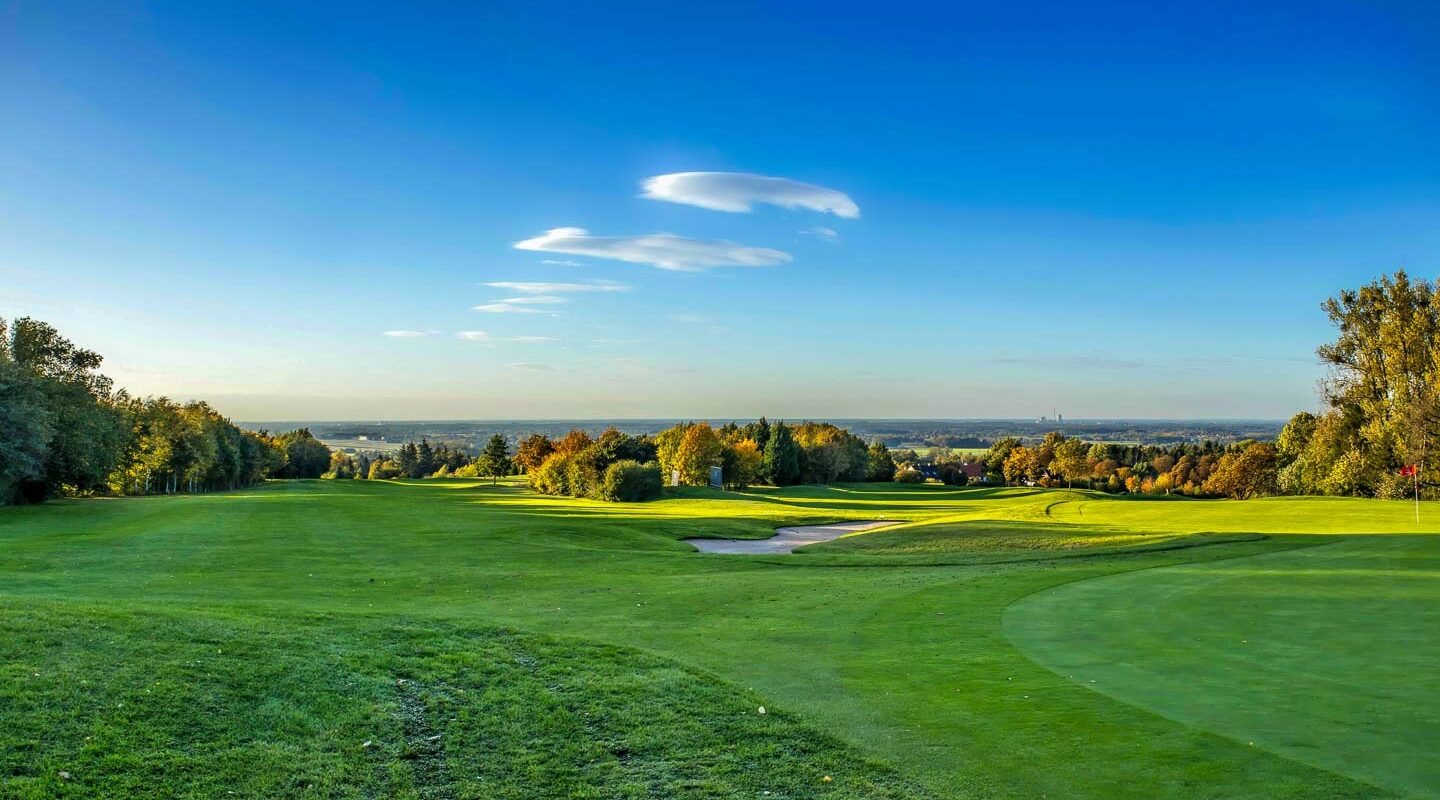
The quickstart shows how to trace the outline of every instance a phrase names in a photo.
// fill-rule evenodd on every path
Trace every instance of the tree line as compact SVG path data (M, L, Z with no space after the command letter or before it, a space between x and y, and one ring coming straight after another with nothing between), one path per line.
M329 463L331 452L304 429L275 436L240 429L204 402L177 403L165 398L137 398L114 388L112 381L98 371L103 357L66 340L53 326L29 317L10 322L0 318L0 504L40 502L53 496L97 494L134 495L225 490L250 486L267 477L318 477Z
M658 498L665 483L673 481L686 486L708 486L712 468L719 468L724 486L741 490L757 484L784 486L800 484L826 484L839 481L892 480L896 466L882 443L870 448L860 438L829 423L774 424L763 418L742 426L733 422L716 429L707 422L682 422L653 436L635 436L610 428L595 439L579 428L556 440L535 433L520 442L515 460L536 492L609 500L637 501Z
M1278 462L1274 444L1247 439L1224 447L1210 440L1199 444L1157 445L1125 445L1093 443L1052 431L1036 444L1028 445L1013 437L996 440L985 453L955 458L944 456L938 462L942 482L963 485L974 471L987 483L1049 487L1084 488L1116 493L1181 494L1202 497L1225 497L1246 498L1275 493ZM952 469L974 464L975 470Z
M494 435L479 455L422 440L389 455L333 452L305 429L273 435L242 430L204 403L131 397L98 371L102 357L63 338L50 324L28 318L0 322L0 503L37 502L56 495L198 492L246 487L266 478L342 478L501 477L522 471L537 492L612 500L651 500L673 476L683 485L706 485L715 466L729 488L868 481L924 482L931 473L947 484L987 483L1091 488L1105 491L1245 498L1275 493L1405 497L1418 485L1424 497L1436 495L1436 445L1440 443L1440 292L1434 282L1412 279L1402 270L1354 290L1344 290L1322 306L1339 334L1316 351L1329 372L1322 386L1324 410L1294 415L1275 440L1148 446L1088 442L1053 432L1030 445L1012 437L995 441L984 453L958 456L941 447L922 457L864 440L828 422L771 423L764 418L744 425L685 421L650 437L607 429L597 439L578 429L556 439L536 433L520 441L513 455L504 436Z
M463 449L451 447L443 443L431 444L426 438L417 443L406 443L391 456L365 451L352 454L336 450L329 457L329 465L320 477L328 479L358 479L381 480L404 478L412 479L454 477L470 478L487 477L494 479L514 474L515 463L511 456L508 443L503 435L497 434L492 436L480 454L473 457Z

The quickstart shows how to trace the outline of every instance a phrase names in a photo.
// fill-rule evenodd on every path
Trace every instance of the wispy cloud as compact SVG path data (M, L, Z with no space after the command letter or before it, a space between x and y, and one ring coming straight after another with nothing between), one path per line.
M697 271L715 267L754 267L775 265L792 261L790 254L774 249L747 246L724 240L700 240L664 233L630 237L612 237L592 236L583 228L562 227L552 229L539 236L516 243L515 249L588 256L654 266L658 268L681 271Z
M547 314L554 315L555 313L525 305L521 305L504 302L493 302L473 306L473 310L484 313L501 314Z
M424 331L406 330L392 330L383 332L384 336L396 338L417 338L426 336L428 334Z
M529 305L539 305L560 304L569 302L568 299L551 295L530 295L505 299L497 302L508 304Z
M585 266L580 262L567 259L545 259L540 262L546 265L556 266L575 267Z
M556 371L556 367L542 363L530 362L511 363L509 366L513 369L525 371L541 372Z
M832 242L838 242L840 239L840 234L835 230L831 228L822 226L815 226L798 231L803 235L813 236L822 240Z
M548 343L558 341L555 337L523 335L519 336L498 337L486 331L460 331L456 333L457 338L469 341L484 343Z
M650 177L641 182L642 197L729 212L750 212L754 203L764 203L794 209L805 209L825 213L831 213L843 218L859 218L860 209L849 196L840 191L784 178L772 177L749 173L711 172L681 172Z
M629 286L614 281L599 281L588 283L517 282L509 281L484 283L485 286L529 294L550 295L565 293L596 292L620 292L629 291Z
M691 313L669 313L668 317L671 321L692 324L701 324L709 322L710 318L703 315Z

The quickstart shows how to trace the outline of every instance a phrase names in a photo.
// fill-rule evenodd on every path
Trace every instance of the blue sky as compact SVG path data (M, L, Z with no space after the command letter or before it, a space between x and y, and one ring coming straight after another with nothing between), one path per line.
M0 316L37 315L108 356L107 371L135 392L209 398L236 418L793 417L1030 417L1058 408L1069 417L1281 417L1316 404L1314 347L1330 335L1320 301L1400 266L1431 277L1440 251L1440 74L1433 45L1440 17L1423 4L1221 3L888 4L884 7L790 4L440 4L0 3ZM692 171L759 174L825 188L853 202L859 214L758 204L748 213L642 197L645 178ZM787 255L776 263L683 271L601 257L515 248L563 227L606 238L664 234ZM515 291L488 283L622 286L625 291ZM502 303L535 295L565 302Z

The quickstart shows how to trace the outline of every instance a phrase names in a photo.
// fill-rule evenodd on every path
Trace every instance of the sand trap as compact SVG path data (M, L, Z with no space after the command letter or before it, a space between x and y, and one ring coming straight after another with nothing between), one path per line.
M710 539L691 538L682 540L693 545L702 552L730 554L788 554L798 547L809 544L832 540L848 534L880 527L897 524L901 521L850 521L824 525L788 527L779 528L773 537L761 540Z

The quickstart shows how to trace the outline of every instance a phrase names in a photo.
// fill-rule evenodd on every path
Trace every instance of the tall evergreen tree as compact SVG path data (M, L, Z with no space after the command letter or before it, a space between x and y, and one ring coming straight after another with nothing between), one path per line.
M512 463L507 442L504 436L500 434L494 434L488 441L477 462L480 474L492 477L492 483L498 483L498 477L507 476L512 473Z
M770 434L764 452L764 467L767 477L776 486L796 485L800 477L800 452L789 427L782 421L771 427Z
M430 477L440 466L435 450L427 440L423 438L417 449L416 468L417 473L414 477Z
M413 478L418 477L419 463L418 447L412 442L408 442L397 452L394 462L399 472L402 477Z

